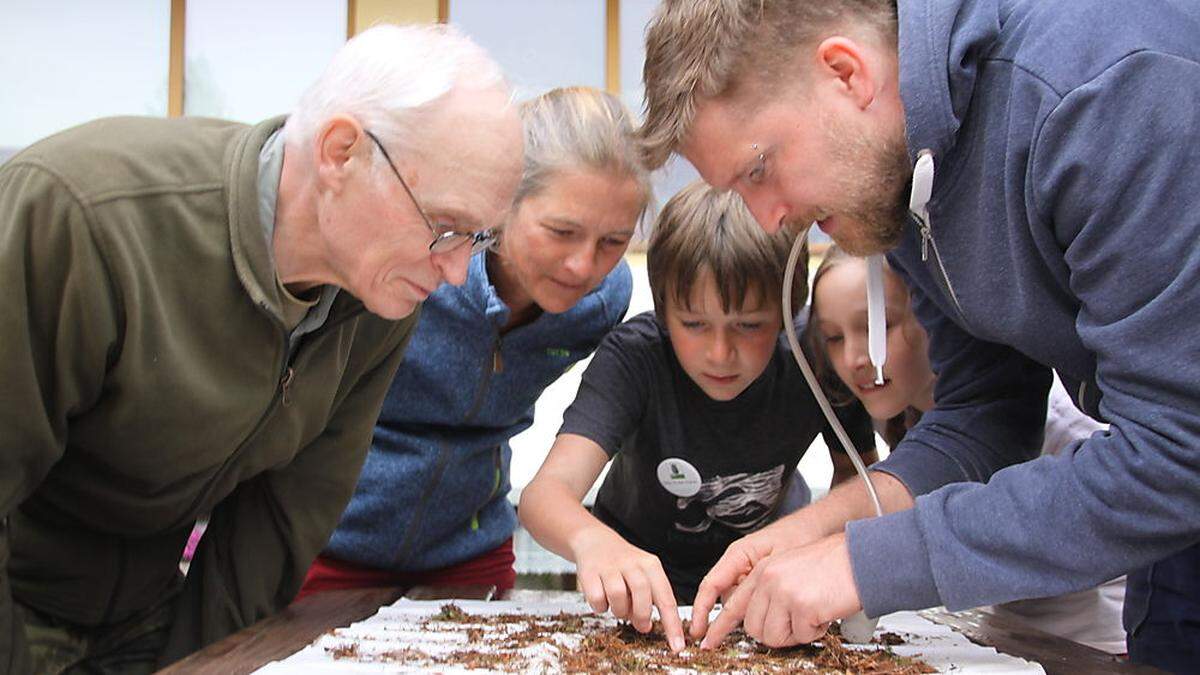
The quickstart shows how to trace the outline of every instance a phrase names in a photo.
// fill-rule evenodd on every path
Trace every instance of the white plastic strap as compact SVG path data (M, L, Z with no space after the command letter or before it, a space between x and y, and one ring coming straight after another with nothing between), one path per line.
M868 330L868 354L875 371L875 385L884 385L883 368L887 358L886 348L887 332L883 276L884 255L878 254L866 258L867 270Z

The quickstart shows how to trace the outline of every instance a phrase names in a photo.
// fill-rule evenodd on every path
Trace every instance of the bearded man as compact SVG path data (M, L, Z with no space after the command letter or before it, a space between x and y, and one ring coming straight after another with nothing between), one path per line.
M1085 589L1131 570L1125 616L1132 659L1183 672L1200 672L1200 342L1195 326L1200 309L1200 110L1200 10L1196 3L1003 0L666 0L647 33L645 143L651 165L681 152L711 184L740 192L765 230L815 223L846 249L861 254L885 251L912 291L914 308L930 335L936 406L871 475L889 514L874 520L863 485L853 485L733 545L699 590L693 631L712 647L737 623L771 646L813 640L834 620L863 607L869 615L940 605L956 609ZM1084 412L1112 426L1058 456L1037 457L1051 369L1056 370ZM720 617L708 628L705 609L725 593L732 593ZM914 165L933 193L909 195Z

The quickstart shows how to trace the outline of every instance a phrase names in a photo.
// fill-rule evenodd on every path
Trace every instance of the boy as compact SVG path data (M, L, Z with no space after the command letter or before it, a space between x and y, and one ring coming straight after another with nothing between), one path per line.
M547 460L523 493L519 510L521 521L545 547L577 563L579 584L593 609L630 619L642 633L651 629L651 605L658 607L673 651L684 647L675 600L690 603L703 576L733 541L775 518L797 463L819 432L832 449L838 444L781 336L781 286L792 239L788 234L765 235L736 193L717 191L698 181L674 196L661 211L650 244L647 267L656 310L630 319L607 336L588 368ZM838 411L857 447L869 463L874 457L874 439L867 414L858 405ZM593 516L579 503L610 458L613 463L597 497ZM834 451L835 483L854 472L847 456ZM805 275L797 275L793 298L805 297Z

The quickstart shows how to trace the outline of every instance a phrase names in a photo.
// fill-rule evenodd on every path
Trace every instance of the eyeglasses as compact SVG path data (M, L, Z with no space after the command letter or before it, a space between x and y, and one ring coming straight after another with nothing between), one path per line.
M426 225L434 236L429 245L429 252L434 253L447 253L457 250L465 244L470 243L472 255L488 248L496 241L496 235L490 228L476 233L454 231L450 225L439 223L435 225L428 217L391 159L389 154L379 139L370 131L364 130L366 134L375 143Z

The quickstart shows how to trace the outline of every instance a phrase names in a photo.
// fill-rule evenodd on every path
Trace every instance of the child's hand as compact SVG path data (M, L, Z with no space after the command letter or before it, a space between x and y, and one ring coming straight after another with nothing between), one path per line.
M575 558L577 565L579 585L592 609L599 613L610 609L615 617L630 621L639 632L648 632L652 626L652 607L657 607L670 648L677 653L685 646L682 625L670 583L657 556L633 546L611 531L598 530L583 538L577 547Z

